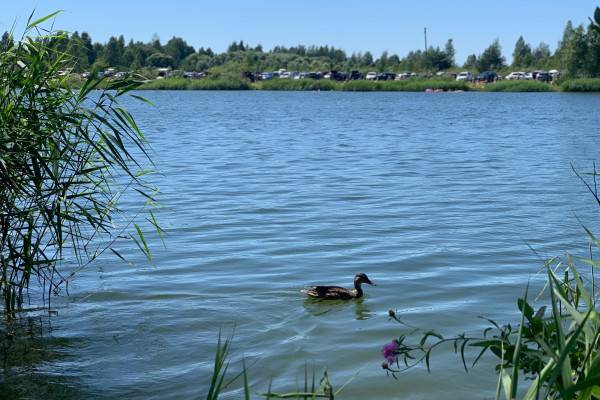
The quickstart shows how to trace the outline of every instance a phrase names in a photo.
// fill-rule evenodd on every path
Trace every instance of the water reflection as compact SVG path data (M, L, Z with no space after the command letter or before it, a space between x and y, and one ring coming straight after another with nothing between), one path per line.
M78 384L78 380L64 371L56 372L57 364L68 362L70 357L70 349L76 342L71 339L61 339L52 336L51 316L45 315L22 315L8 319L5 315L0 316L0 361L2 365L0 375L0 385L2 389L0 397L12 399L40 398L51 399L79 398L83 397Z
M313 316L318 317L325 315L329 313L346 310L350 307L354 308L355 316L356 320L365 320L370 318L375 315L367 305L364 298L361 298L353 300L327 300L312 298L307 298L304 302L303 306L306 311Z

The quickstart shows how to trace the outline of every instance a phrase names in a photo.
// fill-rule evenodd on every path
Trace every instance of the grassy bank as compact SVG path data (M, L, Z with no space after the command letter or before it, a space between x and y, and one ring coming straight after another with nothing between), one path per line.
M484 86L481 90L493 92L550 92L559 90L557 86L538 81L530 80L507 80L488 84Z
M153 80L143 84L139 89L146 90L247 90L251 88L249 83L245 80L241 79L201 79L197 80L180 78L171 78L167 79L161 79Z
M562 91L571 92L600 92L600 78L581 78L577 79L570 79L562 82L560 86Z
M464 82L459 82L451 80L446 80L418 79L399 81L374 81L358 80L346 82L338 82L327 80L314 80L308 79L298 80L278 79L254 83L252 87L258 90L297 90L354 91L358 92L379 91L402 91L421 92L428 89L449 90L469 90L469 85Z
M373 81L359 80L344 82L325 80L304 79L300 80L284 79L276 79L251 83L243 78L210 78L194 80L177 77L173 78L152 80L141 85L138 89L147 90L261 90L284 91L348 91L361 92L384 91L422 92L428 90L458 91L521 92L600 92L600 78L580 78L567 80L559 84L552 85L543 82L527 80L501 81L484 85L476 85L469 83L447 79L413 79L398 81ZM85 81L79 78L69 78L68 82L70 87L81 87ZM107 82L103 82L99 88L105 88Z

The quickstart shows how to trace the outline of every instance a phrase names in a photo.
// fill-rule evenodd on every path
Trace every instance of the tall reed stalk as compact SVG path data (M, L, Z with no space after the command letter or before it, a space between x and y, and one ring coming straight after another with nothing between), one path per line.
M34 21L30 16L24 34L16 41L12 36L0 46L0 287L5 311L15 311L22 307L33 282L38 282L47 300L66 286L75 273L109 248L120 256L111 246L130 226L135 233L129 235L146 255L150 256L149 248L140 228L132 219L123 219L118 204L119 197L126 191L138 194L145 201L152 202L154 189L144 181L144 164L149 164L148 145L131 114L119 104L119 99L140 85L141 81L131 78L109 81L94 74L77 90L70 89L66 71L73 68L74 59L59 50L66 33L45 30L40 26L58 13L54 13ZM69 261L69 273L64 272L65 261ZM149 220L156 226L154 216L150 213Z

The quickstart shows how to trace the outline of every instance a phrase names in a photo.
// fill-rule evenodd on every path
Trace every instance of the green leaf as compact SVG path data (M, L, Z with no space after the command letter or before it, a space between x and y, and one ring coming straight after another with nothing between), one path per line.
M54 12L39 19L32 22L28 22L26 29L29 30L44 22L49 19L50 19L63 12L63 10L59 10L59 11Z

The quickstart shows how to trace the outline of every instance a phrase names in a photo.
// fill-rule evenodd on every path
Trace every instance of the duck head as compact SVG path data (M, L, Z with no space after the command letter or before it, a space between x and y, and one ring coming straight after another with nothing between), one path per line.
M355 286L365 283L371 285L375 285L368 277L365 273L358 273L355 275L354 282Z

